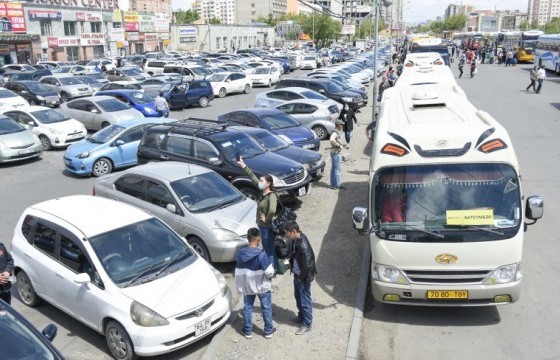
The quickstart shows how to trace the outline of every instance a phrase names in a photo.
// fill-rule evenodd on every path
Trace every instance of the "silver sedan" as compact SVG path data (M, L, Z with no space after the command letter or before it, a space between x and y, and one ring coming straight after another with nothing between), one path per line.
M302 100L296 100L288 101L276 106L276 108L290 115L303 125L308 127L314 131L319 139L324 140L331 134L334 129L336 120L338 119L340 113L338 107L330 102L323 100L304 99Z

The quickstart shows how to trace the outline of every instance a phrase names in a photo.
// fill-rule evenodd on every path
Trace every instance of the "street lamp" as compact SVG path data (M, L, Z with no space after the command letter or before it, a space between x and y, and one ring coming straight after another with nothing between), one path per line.
M379 43L378 34L379 12L379 5L383 4L387 8L392 4L392 0L383 0L379 3L378 0L372 0L372 4L375 8L374 35L374 46L375 50L374 61L373 68L374 66L374 75L372 107L372 118L371 120L373 129L375 129L376 121L376 113L378 101L377 100L378 85L377 64L378 53Z

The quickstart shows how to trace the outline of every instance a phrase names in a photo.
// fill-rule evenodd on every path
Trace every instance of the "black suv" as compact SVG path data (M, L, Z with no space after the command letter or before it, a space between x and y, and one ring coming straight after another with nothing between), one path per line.
M168 124L151 126L147 129L142 138L137 151L138 163L142 164L152 161L170 160L196 164L204 166L215 171L229 181L244 194L253 199L258 198L259 190L235 161L239 155L258 178L270 173L273 178L273 183L278 194L289 199L304 195L308 192L310 183L312 179L305 168L299 163L266 150L251 137L238 130L232 129L225 124L219 124L214 121L198 119L188 119Z
M288 79L281 79L276 85L275 89L279 89L289 87L301 87L310 89L318 92L331 99L343 104L347 103L351 108L355 110L365 106L366 100L360 95L353 91L348 90L337 84L326 79L315 79L311 78L307 79L303 78L290 78Z

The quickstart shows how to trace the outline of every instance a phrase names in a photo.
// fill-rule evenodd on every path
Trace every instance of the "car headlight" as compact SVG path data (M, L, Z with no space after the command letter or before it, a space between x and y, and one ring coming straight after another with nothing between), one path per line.
M130 308L130 314L132 321L136 324L140 326L147 327L152 327L168 325L169 323L166 319L152 310L145 306L135 301L133 301Z
M77 156L77 158L81 159L89 157L91 155L91 151L86 151L82 153Z
M273 180L273 186L275 187L279 187L286 186L286 184L283 179L280 179L280 178L276 176L271 174L271 176Z
M409 284L409 282L402 272L398 269L396 267L383 265L372 262L372 277L377 280L383 281L384 282L400 284L405 285Z
M43 96L37 95L36 98L41 101L44 101L45 99Z
M229 289L225 278L221 272L212 267L213 272L215 276L221 291L222 296L224 296L227 294L228 290Z
M293 144L293 141L285 135L278 135L279 137L285 141L290 144Z
M520 280L522 276L520 269L520 263L514 263L516 264L505 265L497 268L488 276L484 282L487 285L502 284Z
M322 157L317 160L313 161L308 164L309 166L309 168L314 168L319 167L323 164L323 160Z
M157 111L153 109L146 107L144 109L145 113L150 114L157 114Z
M352 98L350 97L342 97L342 101L347 102L352 102Z
M239 237L237 234L229 230L218 228L214 228L213 231L215 238L219 241L234 241L238 239Z

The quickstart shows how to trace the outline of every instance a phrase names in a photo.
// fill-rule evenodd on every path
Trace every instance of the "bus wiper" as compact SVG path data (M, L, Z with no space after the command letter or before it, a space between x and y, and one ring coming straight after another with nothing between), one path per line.
M488 228L484 228L472 225L464 225L460 227L466 227L470 228L484 231L495 234L503 236L505 234L502 232L500 232L493 229Z
M417 231L431 235L439 239L444 239L444 235L443 235L439 233L430 231L420 228L410 225L406 224L404 225L408 228L409 228L413 229Z

